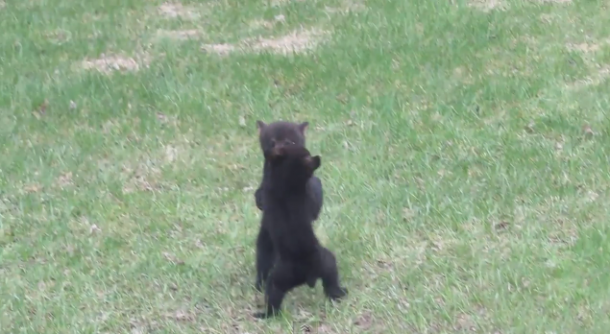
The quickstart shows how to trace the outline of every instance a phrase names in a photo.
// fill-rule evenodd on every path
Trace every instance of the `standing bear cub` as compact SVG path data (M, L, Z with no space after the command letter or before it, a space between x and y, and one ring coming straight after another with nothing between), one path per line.
M264 157L276 147L296 145L297 146L305 146L305 132L309 125L308 122L297 123L284 121L279 121L268 123L259 120L256 122L258 130L260 147ZM262 291L264 282L266 281L275 261L276 256L272 241L268 231L262 225L256 240L256 279L255 286L257 290ZM318 217L323 205L323 193L322 184L319 178L312 176L307 182L307 191L309 198L307 201L311 211L314 215L314 221ZM261 184L255 193L255 199L257 207L262 211L264 206L263 201L262 190L264 186L268 182L270 171L270 162L265 159L263 169L263 176ZM313 288L316 283L316 279L313 279L306 284Z
M262 227L268 232L276 254L274 265L266 281L265 292L265 310L253 315L258 318L266 318L276 315L280 310L281 304L286 294L294 288L320 278L327 297L334 300L345 296L348 292L346 288L340 286L337 266L334 254L320 244L314 232L312 223L317 213L312 211L310 201L314 200L307 194L307 183L321 164L320 156L312 157L306 147L295 145L286 146L280 145L265 153L269 169L268 179L263 185L261 191L263 208Z

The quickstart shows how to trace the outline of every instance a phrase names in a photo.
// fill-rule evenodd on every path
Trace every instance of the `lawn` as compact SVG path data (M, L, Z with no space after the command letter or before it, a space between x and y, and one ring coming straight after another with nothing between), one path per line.
M0 333L211 333L234 334L273 333L447 333L526 334L605 333L610 327L610 171L610 2L591 0L451 0L277 0L164 2L160 0L0 0ZM250 316L261 307L262 294L254 290L254 243L261 215L252 196L262 177L262 156L258 147L256 125L258 120L309 121L307 148L323 157L319 175L325 187L324 207L315 227L320 240L337 255L342 283L351 293L340 304L325 300L321 286L297 288L287 296L281 317L260 322Z

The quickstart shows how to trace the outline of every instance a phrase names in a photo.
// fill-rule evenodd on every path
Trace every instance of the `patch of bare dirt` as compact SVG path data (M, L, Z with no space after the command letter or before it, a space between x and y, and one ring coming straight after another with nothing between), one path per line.
M588 53L593 53L601 50L605 46L610 45L610 39L594 39L586 35L586 39L584 42L576 43L567 43L566 48L571 51L575 51L587 54Z
M236 44L206 44L202 46L202 49L208 52L213 52L218 54L225 55L231 52L239 50L254 52L270 51L277 54L287 55L293 53L302 53L314 49L323 39L326 33L319 30L311 29L313 30L296 30L286 35L275 38L264 38L260 37L255 39L248 39Z
M136 58L117 55L110 55L102 54L98 59L86 59L82 61L82 68L89 70L96 70L105 74L109 74L114 71L138 71L142 66L147 67L150 61L149 57L145 55Z
M283 14L280 14L275 16L273 20L264 20L260 19L251 21L248 25L253 29L261 29L259 28L269 29L273 28L276 24L283 23L287 20Z
M43 188L43 186L39 184L35 183L33 184L31 184L24 186L23 190L27 193L36 193L40 192Z
M194 29L189 29L191 30L158 30L157 34L159 37L163 37L168 38L175 40L182 40L195 39L199 37L200 36L200 32L199 31Z
M576 51L586 53L590 53L598 51L601 49L601 45L598 43L590 43L584 42L586 43L581 43L577 44L573 43L569 43L565 46L571 51Z
M493 10L502 10L506 9L507 5L505 1L501 0L472 0L467 4L471 7L480 10L484 12L489 12Z
M179 152L177 147L170 145L166 145L164 149L164 159L166 163L172 163L175 161L178 156Z
M74 184L73 183L72 180L73 176L72 172L68 172L59 176L56 181L56 185L62 189L70 186Z
M323 35L322 31L312 30L304 30L300 31L294 31L287 35L276 38L269 39L265 38L260 38L250 43L251 50L260 51L267 50L281 54L288 54L293 52L298 53L304 52L315 48Z
M214 53L221 55L226 55L236 50L238 48L237 47L231 44L223 43L219 44L205 44L201 47L203 51Z
M194 8L182 5L181 3L175 2L166 2L159 7L159 12L164 16L168 18L178 18L187 19L191 20L199 18L199 14Z
M184 311L186 310L178 310L173 313L169 313L165 316L168 318L179 322L195 322L197 318L197 314L194 312L190 310Z

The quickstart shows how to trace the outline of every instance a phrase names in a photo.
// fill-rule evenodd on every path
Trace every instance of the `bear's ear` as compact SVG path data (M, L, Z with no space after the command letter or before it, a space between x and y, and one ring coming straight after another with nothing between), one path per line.
M298 125L299 131L303 134L305 134L306 129L307 130L309 124L306 120L305 122L303 122Z
M263 121L259 120L257 120L256 123L259 135L260 135L261 131L267 126Z
M307 157L306 159L307 163L312 170L313 171L314 171L319 168L321 164L321 160L320 156L315 156L313 157Z

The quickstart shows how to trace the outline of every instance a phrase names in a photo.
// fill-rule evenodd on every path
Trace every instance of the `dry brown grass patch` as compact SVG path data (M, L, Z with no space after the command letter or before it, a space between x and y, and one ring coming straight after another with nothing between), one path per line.
M73 176L72 172L68 172L62 174L57 178L55 183L57 187L63 189L73 185Z
M202 45L201 49L207 52L214 53L215 53L219 55L227 55L232 52L238 49L237 47L231 44L223 43L219 44L206 44Z
M297 53L301 53L315 48L323 36L323 32L318 30L302 30L298 31L294 31L286 35L275 38L267 39L269 38L259 38L248 43L251 49L255 51L261 51L266 50L285 55L293 52Z
M601 50L605 46L610 45L610 39L593 40L587 36L586 41L579 43L567 43L566 48L570 51L575 51L587 54L588 53L593 53Z
M253 39L244 40L236 44L206 44L202 46L202 49L208 52L213 52L219 54L224 55L237 50L256 52L269 51L278 54L285 55L293 53L302 53L314 49L323 39L328 34L320 30L315 29L307 30L302 29L293 31L286 35L275 38L265 38L261 37Z
M551 23L557 19L557 16L553 15L554 14L543 13L545 14L541 14L539 18L542 22L547 23Z
M566 46L568 50L572 51L576 51L586 53L590 53L598 51L601 49L601 45L598 43L589 43L585 42L583 43L568 43Z
M167 2L158 7L158 9L161 14L165 17L174 19L177 18L187 19L191 20L196 19L200 17L200 15L195 8L187 6L182 5L181 3L175 2Z
M286 20L284 14L280 14L275 16L273 20L264 20L260 19L251 21L249 24L250 28L254 29L258 29L262 28L269 29L273 28L276 24L280 23L284 23Z
M86 70L96 70L105 74L109 74L114 71L138 71L142 66L147 67L150 62L150 58L145 54L134 57L128 57L120 55L102 54L99 58L93 59L86 59L81 62L82 68Z
M480 10L484 12L489 12L493 10L503 10L507 8L507 5L505 1L501 0L470 0L468 4L471 7Z
M568 83L566 88L570 90L577 90L586 87L599 85L610 77L610 67L602 64L596 64L594 58L593 54L601 50L605 46L610 45L610 39L603 39L605 40L592 41L588 41L580 43L568 43L564 46L570 51L581 53L586 61L591 67L593 73L583 79L570 83Z

